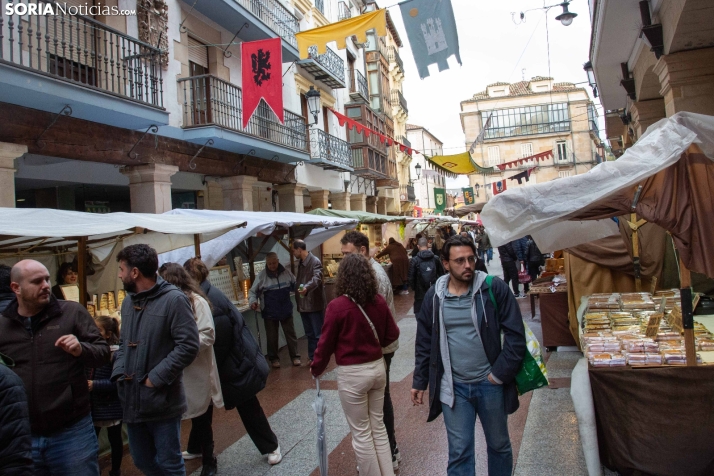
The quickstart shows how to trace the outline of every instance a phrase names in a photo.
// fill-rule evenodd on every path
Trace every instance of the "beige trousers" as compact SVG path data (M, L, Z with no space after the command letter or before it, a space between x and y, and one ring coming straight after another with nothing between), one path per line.
M342 407L351 430L353 447L361 476L393 476L392 457L387 434L383 419L384 393L386 382L385 360L381 359L365 364L345 366L339 366L337 372L338 391Z

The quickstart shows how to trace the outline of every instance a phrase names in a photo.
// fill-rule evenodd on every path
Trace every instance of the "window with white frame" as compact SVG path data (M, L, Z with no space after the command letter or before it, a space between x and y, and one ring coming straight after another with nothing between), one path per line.
M567 162L568 160L567 141L556 141L556 161L561 162Z
M570 177L572 174L570 170L567 170L563 171L559 171L558 174L559 178L561 178Z
M528 157L533 155L533 144L529 142L530 143L525 143L521 145L521 158L523 158Z
M494 166L500 164L500 151L499 146L489 146L488 149L488 165L490 166Z

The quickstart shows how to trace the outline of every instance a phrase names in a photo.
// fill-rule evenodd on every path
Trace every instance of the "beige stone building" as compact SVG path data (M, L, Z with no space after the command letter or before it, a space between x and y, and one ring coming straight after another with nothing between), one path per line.
M472 160L483 169L495 168L493 172L470 175L469 180L477 194L476 203L487 201L492 195L492 183L505 179L536 166L528 182L522 181L520 186L516 180L507 180L507 189L585 173L602 160L598 150L599 141L596 110L585 89L577 87L571 83L555 83L552 77L535 77L528 81L489 84L485 90L462 102L460 115L467 150L485 127L483 138L472 153ZM496 166L552 150L552 156L542 161L532 161L500 171Z

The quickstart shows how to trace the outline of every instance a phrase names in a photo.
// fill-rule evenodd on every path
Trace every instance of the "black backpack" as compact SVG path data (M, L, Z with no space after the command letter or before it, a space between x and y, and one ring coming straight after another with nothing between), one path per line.
M426 260L420 258L420 262L418 268L419 279L420 279L422 283L427 289L433 285L439 277L437 273L437 264L435 258L430 259Z

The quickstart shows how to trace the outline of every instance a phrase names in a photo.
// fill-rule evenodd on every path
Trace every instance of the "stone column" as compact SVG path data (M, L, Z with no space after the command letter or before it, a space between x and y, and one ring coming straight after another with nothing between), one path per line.
M220 183L214 180L206 180L206 190L204 196L204 205L205 209L214 210L224 210L224 196L223 189Z
M358 193L350 195L350 210L359 211L366 211L366 194Z
M628 108L631 114L635 133L637 138L641 137L650 125L665 117L665 103L663 98L650 100L635 102Z
M277 186L276 189L278 191L280 211L283 212L291 212L304 213L304 199L303 201L305 187L299 184L286 184Z
M377 197L377 213L383 215L387 215L387 197Z
M311 209L318 209L316 208L329 209L329 190L320 190L316 191L310 191L311 205Z
M273 206L272 194L273 188L271 183L258 182L253 188L253 211L272 212L274 211Z
M398 204L397 206L398 201L394 198L390 197L386 197L387 203L387 213L385 214L392 215L398 215L400 214L400 210Z
M372 213L377 213L377 205L378 197L374 196L368 196L366 199L366 211Z
M661 88L660 93L664 98L666 116L669 117L678 112L685 111L709 115L714 115L714 48L705 48L664 55L659 59L654 68L654 72L659 78Z
M131 211L135 213L151 213L159 214L172 210L171 187L171 176L178 172L178 166L163 164L146 164L126 167L120 172L129 178Z
M332 209L336 210L351 211L350 204L350 200L351 192L342 192L338 193L331 193L332 205Z
M223 189L223 210L249 211L253 211L253 186L257 181L256 177L248 176L234 176L222 178L218 181Z
M0 207L12 208L16 206L15 185L15 159L28 152L27 146L10 143L6 143L0 142Z

